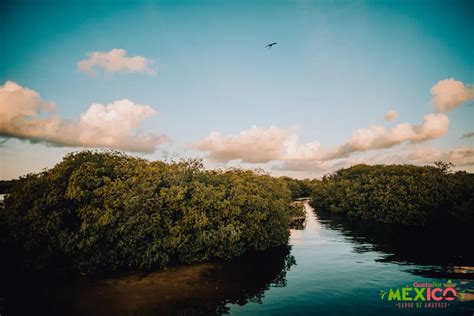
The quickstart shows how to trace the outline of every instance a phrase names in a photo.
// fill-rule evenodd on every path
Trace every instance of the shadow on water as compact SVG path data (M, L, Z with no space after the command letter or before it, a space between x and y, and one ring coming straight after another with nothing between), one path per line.
M1 270L0 299L0 315L221 315L229 312L237 314L273 314L276 310L280 314L310 314L315 311L322 314L357 314L355 308L361 309L361 314L383 315L395 311L398 315L400 310L379 300L378 295L381 288L396 286L403 279L411 279L411 274L445 282L450 278L467 290L466 297L468 301L450 308L449 314L461 314L467 311L472 315L474 267L474 254L471 250L469 230L463 231L454 227L432 228L406 227L336 218L315 212L306 204L307 218L304 229L292 230L290 241L293 247L278 247L265 252L248 254L228 262L217 261L174 267L144 275L132 274L100 280L83 279L54 282L17 274L13 265ZM299 266L287 273L296 263L294 255L298 259ZM273 287L285 287L284 291ZM331 284L331 292L326 290Z
M170 268L143 276L131 275L95 281L83 279L68 284L36 281L28 284L16 282L16 289L6 294L5 315L26 314L31 315L39 313L53 315L220 315L228 312L227 303L243 305L249 302L260 302L266 290L272 287L286 287L286 272L296 263L289 247L279 247L261 253L249 254L228 262L211 262Z
M438 278L451 278L474 279L474 253L472 249L472 232L468 229L460 229L454 226L444 227L417 227L378 223L335 217L328 214L317 214L322 225L328 228L339 231L350 241L354 244L354 251L360 253L371 251L377 251L384 254L376 261L383 262L389 262L412 267L406 270L415 275ZM418 268L413 268L414 264Z

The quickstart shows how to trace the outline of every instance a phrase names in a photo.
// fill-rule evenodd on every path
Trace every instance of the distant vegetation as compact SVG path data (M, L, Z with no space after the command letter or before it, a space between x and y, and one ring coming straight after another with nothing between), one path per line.
M305 202L303 201L295 201L291 204L290 211L290 227L300 229L304 227L304 224L306 220Z
M459 226L474 227L474 174L463 172L450 172L451 165L437 162L436 166L427 166L421 167L409 165L379 165L373 166L359 165L339 170L332 174L324 177L321 182L315 183L315 187L310 204L320 212L325 212L350 218L356 218L387 223L394 223L423 226L433 224L448 225L455 224Z
M192 160L172 163L152 162L114 152L83 151L79 153L67 155L63 161L50 170L25 176L16 181L5 201L5 209L1 211L0 221L3 245L11 258L29 270L73 271L88 274L98 274L136 269L145 270L177 264L197 262L215 258L227 259L250 252L287 244L289 235L289 206L291 202L291 194L284 180L261 173L236 169L226 170L204 170L200 161Z
M13 186L15 182L15 180L0 180L0 194L4 194L8 192Z
M279 178L284 181L287 185L291 192L292 198L295 199L310 197L311 194L313 190L315 183L316 183L320 182L318 180L314 180L306 179L300 180L284 176Z

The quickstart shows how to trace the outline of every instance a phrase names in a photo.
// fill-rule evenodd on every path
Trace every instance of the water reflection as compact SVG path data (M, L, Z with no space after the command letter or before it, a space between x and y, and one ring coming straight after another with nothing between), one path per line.
M227 303L243 305L249 302L259 302L270 287L285 287L287 271L296 263L294 258L290 253L291 247L278 247L265 252L246 255L229 262L212 262L171 268L143 276L133 275L97 281L82 280L71 285L44 283L39 286L37 291L16 291L16 304L10 299L9 311L16 312L10 314L35 314L40 306L45 306L42 312L59 315L220 315L228 311ZM31 290L31 284L22 288Z
M2 315L33 315L37 314L60 315L219 315L229 312L233 315L340 315L397 315L402 314L472 315L474 307L473 255L467 234L453 228L431 230L352 221L348 222L338 218L328 218L316 212L306 204L307 217L306 226L303 230L292 230L290 241L292 248L284 247L261 253L250 254L230 262L214 262L171 268L144 276L132 275L96 281L86 280L56 284L49 281L39 282L16 282L18 275L11 273L10 285L0 284L0 300L6 288L8 308L0 311ZM414 282L445 282L450 278L465 291L465 302L456 301L446 310L400 310L393 304L379 299L380 289L403 287ZM3 271L13 271L12 267Z
M334 217L326 214L318 214L321 224L330 229L340 231L348 240L354 244L354 251L360 253L371 251L377 251L383 253L377 262L388 262L411 266L408 271L414 274L429 277L474 279L474 252L472 252L472 233L466 230L457 229L456 227L430 228L414 227L349 220L338 217Z

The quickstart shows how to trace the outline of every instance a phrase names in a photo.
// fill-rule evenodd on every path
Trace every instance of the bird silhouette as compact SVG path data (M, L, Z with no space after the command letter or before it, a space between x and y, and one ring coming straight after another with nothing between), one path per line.
M278 43L274 42L272 43L271 43L265 46L266 47L270 48L268 49L273 48L271 47L275 45Z

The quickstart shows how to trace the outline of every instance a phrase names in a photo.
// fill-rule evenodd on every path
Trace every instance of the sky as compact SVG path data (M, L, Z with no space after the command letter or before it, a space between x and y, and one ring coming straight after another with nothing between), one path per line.
M54 166L68 153L86 148L112 148L151 160L201 158L208 168L244 167L264 169L272 174L304 178L319 177L337 169L360 163L375 164L429 164L440 160L454 163L459 170L474 171L474 1L118 1L17 1L1 1L0 9L0 179L9 179ZM270 48L264 47L273 41L278 43Z

